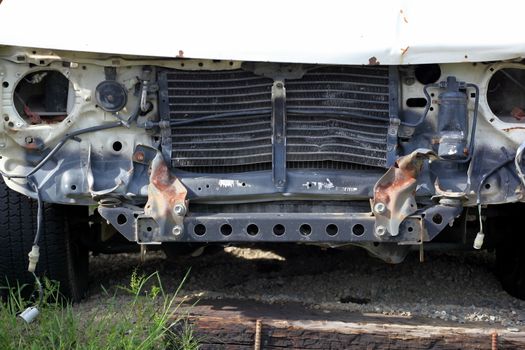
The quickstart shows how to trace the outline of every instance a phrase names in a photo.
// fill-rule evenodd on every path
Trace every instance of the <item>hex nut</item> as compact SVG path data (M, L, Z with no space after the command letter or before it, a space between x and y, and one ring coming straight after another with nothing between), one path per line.
M379 202L374 205L374 212L378 214L383 214L386 210L386 205L383 203Z
M385 235L387 231L386 228L382 225L380 225L375 228L375 232L377 236L381 237Z
M180 216L184 216L186 213L186 207L182 204L178 204L176 205L175 205L173 210L176 215Z
M179 225L175 225L172 230L172 232L174 236L178 236L182 234L182 227Z

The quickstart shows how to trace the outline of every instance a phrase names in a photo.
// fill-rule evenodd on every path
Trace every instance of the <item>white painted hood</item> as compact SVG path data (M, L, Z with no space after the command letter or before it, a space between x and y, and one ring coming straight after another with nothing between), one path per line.
M338 1L334 0L312 1L272 0L193 0L187 1L151 0L130 1L120 0L3 0L0 4L0 44L31 47L93 52L164 57L177 57L285 62L350 64L366 64L377 61L381 64L401 64L504 60L525 57L525 2L501 0L494 3L470 0L444 0L437 2L409 0Z

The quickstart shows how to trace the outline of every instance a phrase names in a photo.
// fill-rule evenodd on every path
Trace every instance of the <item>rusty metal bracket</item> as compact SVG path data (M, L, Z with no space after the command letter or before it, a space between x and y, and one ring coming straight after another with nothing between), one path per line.
M139 239L144 238L148 241L155 241L155 236L167 236L171 235L177 237L182 235L183 231L183 222L187 211L188 203L186 199L187 194L187 190L177 177L172 175L162 156L159 152L153 160L151 166L150 182L148 186L148 200L144 209L144 215L140 215L137 219L136 234Z
M399 158L396 162L378 181L374 187L374 197L371 203L373 212L376 218L375 232L376 236L382 238L388 235L396 237L399 233L399 228L403 220L417 211L417 205L415 197L417 178L425 160L432 159L437 159L437 155L433 151L426 149L418 149L410 154Z

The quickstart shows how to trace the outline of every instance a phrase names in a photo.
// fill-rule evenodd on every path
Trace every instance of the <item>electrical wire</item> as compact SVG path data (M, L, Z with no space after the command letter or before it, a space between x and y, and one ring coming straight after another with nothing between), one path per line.
M143 95L145 86L147 89L147 85L144 81L140 80L139 92L140 91L141 91L141 95L140 97L139 95L138 103L129 116L122 116L117 112L113 113L114 116L121 121L124 122L125 125L129 127L132 123L136 121L141 111L145 111L142 107L145 102L143 102L144 96L142 96Z
M115 128L121 126L126 126L123 121L119 121L101 125L99 125L82 129L76 130L63 136L60 140L42 160L28 173L24 175L11 175L4 172L0 170L0 175L1 175L9 179L15 179L19 178L26 179L30 177L36 173L40 169L64 146L66 142L72 139L76 139L80 135L87 133Z
M477 194L477 204L480 205L481 201L481 189L486 180L497 171L501 168L505 166L513 161L513 158L508 158L510 159L506 159L498 164L488 172L484 174L477 187L476 196Z
M33 176L40 169L71 139L79 141L77 137L83 134L110 129L122 126L129 127L130 124L136 121L141 110L142 99L140 99L136 107L130 115L126 117L122 117L115 113L115 117L120 121L101 125L99 125L73 131L64 135L45 157L28 173L24 175L15 175L6 173L0 170L0 174L8 179L25 179L35 192L37 197L37 226L32 249L29 255L30 264L28 269L33 275L38 291L38 305L41 305L43 300L43 288L40 280L35 272L39 257L39 248L38 243L44 228L44 205L39 188ZM18 94L14 95L24 104L24 102ZM144 87L143 82L141 87Z
M272 112L272 108L263 108L265 109L253 110L249 111L231 112L222 113L216 114L184 120L180 120L170 121L169 124L171 126L177 126L186 125L203 121L239 116L250 116L257 115L268 114ZM154 123L149 123L153 126L158 126L159 124L158 122Z
M37 184L33 176L38 170L44 166L47 161L63 147L68 140L73 139L80 135L91 132L109 129L125 125L126 124L122 121L80 129L67 134L63 137L43 159L26 175L10 175L0 170L1 175L9 179L18 178L25 178L29 185L33 187L37 197L37 226L35 236L33 242L33 247L30 256L30 267L31 265L31 255L36 248L37 254L39 249L38 244L40 237L44 228L43 209L44 204ZM41 282L35 272L30 270L35 280L35 284L37 285L39 297L38 302L39 306L42 302L43 298L43 290ZM38 261L38 253L36 259L35 268Z
M39 295L37 305L42 305L43 297L44 296L43 287L41 282L37 275L36 276L35 272L32 272L32 274L35 280L35 284L37 285Z
M43 203L41 195L38 187L36 183L32 177L28 178L28 182L30 182L34 189L36 193L37 197L37 224L36 233L33 241L33 245L38 245L39 238L40 238L43 227Z
M171 120L165 124L173 127L187 125L204 121L226 118L233 117L253 116L257 115L272 114L272 108L261 108L263 109L234 112L230 112L220 113L193 118L185 120ZM314 115L318 116L329 115L342 115L381 121L388 121L388 119L375 116L341 110L331 109L299 108L286 109L287 114L296 115ZM149 121L141 126L147 129L163 125L162 122L153 122Z

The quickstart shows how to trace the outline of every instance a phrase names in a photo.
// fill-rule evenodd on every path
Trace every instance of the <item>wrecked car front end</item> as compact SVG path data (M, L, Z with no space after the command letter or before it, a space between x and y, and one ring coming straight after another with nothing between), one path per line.
M474 240L464 227L467 221L477 228L481 206L521 201L523 197L519 147L525 140L523 103L525 75L522 62L476 62L385 66L371 59L368 65L301 64L192 59L180 57L171 59L73 52L4 46L0 50L1 109L0 168L10 188L32 197L54 203L96 206L98 214L129 241L141 244L176 243L295 242L336 246L355 243L390 261L401 261L407 246L433 241L446 227L460 227L454 241Z

